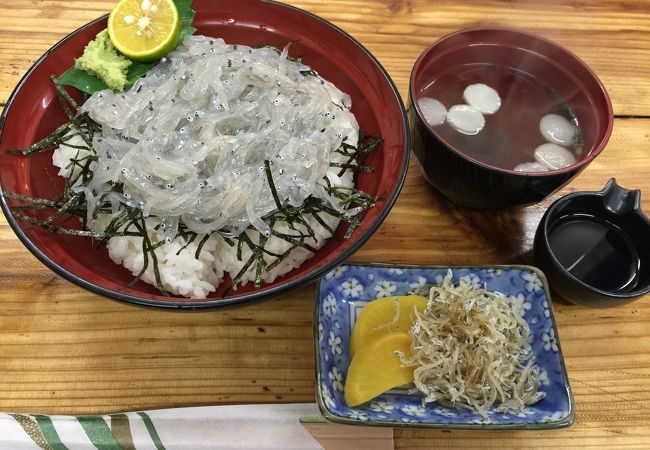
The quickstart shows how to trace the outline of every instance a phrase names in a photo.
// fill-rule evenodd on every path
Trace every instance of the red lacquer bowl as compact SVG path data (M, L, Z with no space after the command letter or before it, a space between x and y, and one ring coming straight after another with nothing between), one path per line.
M302 56L304 62L351 96L354 112L362 129L368 133L382 137L385 141L366 162L375 169L373 174L360 174L356 181L356 187L381 198L366 214L361 225L348 240L342 239L344 229L315 255L301 266L275 281L255 289L251 283L223 295L229 280L225 280L212 297L204 300L162 296L154 287L141 282L127 288L132 276L130 272L111 261L105 249L99 248L89 239L50 233L17 219L11 212L12 200L0 197L2 209L9 223L24 245L42 262L62 277L94 292L114 299L142 305L189 309L220 306L279 295L293 288L310 283L351 255L371 236L388 214L402 186L406 174L409 154L409 133L403 103L390 77L376 59L356 40L330 23L309 13L283 4L258 0L233 0L214 2L195 2L196 16L194 24L200 34L224 38L229 43L239 43L251 46L270 44L282 47L292 41L290 56ZM49 78L50 74L59 75L69 68L88 42L106 26L106 15L86 25L63 39L38 60L16 87L4 110L0 124L0 192L6 191L37 197L51 198L54 191L47 172L54 175L58 171L51 165L51 151L28 158L5 154L6 149L23 148L46 136L65 120Z

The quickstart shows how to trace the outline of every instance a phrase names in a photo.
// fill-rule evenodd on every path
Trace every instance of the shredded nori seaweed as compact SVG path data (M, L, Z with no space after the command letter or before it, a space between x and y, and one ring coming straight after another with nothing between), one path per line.
M165 239L152 241L146 230L146 218L138 207L120 203L118 211L102 232L87 229L87 203L83 192L71 189L80 182L80 186L88 185L93 176L90 164L97 159L92 143L93 135L102 128L86 114L77 114L78 105L55 76L51 76L58 99L69 121L56 129L48 136L24 149L6 151L11 155L28 156L53 149L63 144L72 148L89 151L91 155L71 158L69 167L76 166L80 171L66 180L63 190L50 199L38 198L5 191L4 197L17 201L11 207L13 215L19 219L51 232L95 239L98 246L105 246L111 237L120 236L141 237L144 264L140 272L133 278L128 287L138 283L151 263L157 289L164 295L168 295L161 279L155 250L165 243ZM247 233L253 226L236 236L229 236L227 228L216 231L224 234L224 240L231 246L237 246L237 257L241 261L244 247L250 248L251 254L225 291L221 295L225 295L236 286L246 272L254 265L255 269L254 287L260 287L263 271L270 271L286 260L293 250L300 247L316 254L317 249L309 244L309 240L316 242L315 232L304 218L311 215L333 238L337 232L324 221L322 214L333 216L348 224L342 239L349 239L359 225L364 212L373 206L377 198L353 187L331 186L327 178L323 178L323 187L327 193L341 202L339 208L311 195L298 207L282 203L277 192L271 171L270 162L265 160L266 175L277 209L262 219L272 231L269 237L260 232L258 242L254 242ZM361 130L358 143L351 145L344 141L337 152L349 157L343 164L331 163L331 167L340 167L339 176L348 171L372 173L372 168L365 165L366 158L381 144L382 138L366 135ZM182 239L183 244L177 254L183 251L201 235L195 255L197 259L211 234L200 235L187 229L181 222L175 239ZM265 247L271 235L292 244L284 253L273 253ZM105 194L97 200L96 205L90 216L95 219L99 213L112 214L113 208ZM47 211L48 215L43 219L24 213L30 210ZM81 136L86 146L72 145L66 143L75 136ZM275 225L285 222L292 232L284 233L279 231ZM123 185L117 182L111 192L123 192ZM274 258L269 264L264 258L265 254ZM82 229L62 225L69 222ZM305 76L317 75L315 71L308 71Z

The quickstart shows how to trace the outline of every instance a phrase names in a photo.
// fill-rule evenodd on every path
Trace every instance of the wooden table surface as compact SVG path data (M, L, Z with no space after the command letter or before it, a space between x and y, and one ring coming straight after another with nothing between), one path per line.
M4 220L0 217L0 411L84 414L179 406L269 402L315 402L312 339L312 286L273 300L222 310L187 314L137 308L91 294L53 274L23 247ZM353 256L352 261L445 264L532 263L531 249L535 229L546 207L561 195L574 190L600 190L611 176L625 187L642 189L645 210L650 212L650 1L610 0L435 1L419 0L302 0L288 2L328 19L362 42L384 64L405 99L411 67L421 51L433 41L452 31L474 26L512 26L536 32L569 48L593 68L608 89L616 117L613 134L605 151L568 187L540 204L507 213L489 214L452 208L426 184L413 161L400 197L386 221L365 246ZM486 432L411 430L395 430L396 448L453 447L603 447L650 448L650 296L629 305L612 309L592 309L566 304L556 297L554 304L564 354L577 409L576 424L572 428L543 432ZM4 105L14 86L34 61L61 37L109 10L114 1L0 0L0 106Z

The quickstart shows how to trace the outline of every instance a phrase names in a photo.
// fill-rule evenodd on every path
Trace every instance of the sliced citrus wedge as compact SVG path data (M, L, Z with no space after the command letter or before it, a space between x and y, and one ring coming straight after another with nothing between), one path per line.
M120 0L109 15L108 24L108 30L111 41L117 50L132 60L146 62L157 60L175 48L181 28L180 16L173 0Z

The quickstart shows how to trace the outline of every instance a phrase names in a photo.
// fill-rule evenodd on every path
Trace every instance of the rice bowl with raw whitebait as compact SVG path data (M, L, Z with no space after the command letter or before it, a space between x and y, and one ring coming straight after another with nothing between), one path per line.
M344 169L359 141L359 125L350 111L351 98L298 61L289 59L287 46L281 52L272 47L253 48L203 36L192 36L125 93L103 90L94 94L79 108L101 127L87 148L81 136L73 133L53 153L53 163L61 168L59 174L72 181L72 190L84 194L87 205L86 226L95 231L115 230L116 234L106 241L110 257L150 284L160 284L166 292L202 299L215 290L226 271L235 282L232 287L252 281L271 282L311 256L337 228L340 219L326 211L330 209L354 218L363 208L347 207L337 195L352 192L354 171ZM143 253L143 238L123 235L131 226L126 217L132 212L124 206L141 210L151 243L165 242L155 249L158 275ZM287 207L300 208L310 195L328 208L293 221L275 216L270 222L269 214ZM246 265L262 238L266 270L256 270L256 264ZM94 157L88 168L93 175L89 182L80 174L91 153ZM111 203L111 212L98 212L98 200ZM305 246L297 246L291 241L305 237ZM234 244L246 232L245 246Z
M384 111L376 113L380 98L375 88L396 91L390 82L367 87L344 72L334 72L332 83L295 57L315 55L313 48L290 43L292 39L263 39L271 45L226 43L216 38L192 37L206 45L220 45L238 54L229 55L252 62L258 52L278 66L281 60L300 77L302 100L287 95L286 114L265 115L266 111L228 102L240 119L250 112L246 127L214 115L202 122L201 112L209 110L194 99L187 102L172 133L160 133L163 113L155 117L164 90L159 84L150 88L157 98L148 100L121 124L113 121L113 106L120 108L120 100L131 106L138 102L136 95L146 98L145 80L122 94L103 93L107 106L93 103L93 96L80 109L101 124L96 161L92 163L93 182L71 187L89 199L103 202L102 210L86 214L87 237L97 239L106 227L120 231L118 216L123 208L139 209L144 214L148 239L128 234L107 239L105 250L92 248L90 258L100 260L100 253L125 266L129 273L107 281L110 291L124 291L126 295L107 295L132 302L130 291L148 291L143 302L139 297L135 303L197 307L231 303L230 299L259 298L305 283L356 249L382 221L402 184L407 158L384 160L384 147L404 156L406 133L403 108L398 100L402 128L377 126L389 119ZM62 174L75 178L79 160L84 158L78 141L71 140L57 150L53 161ZM369 156L368 165L352 157L352 147L370 139L381 153ZM147 240L166 243L156 247L158 269L143 269L143 249ZM290 214L307 204L309 217L271 224L264 221L275 213ZM142 288L142 281L153 283L158 287L162 283L165 292L197 299L208 297L206 301L186 301ZM194 151L184 159L172 151L181 133L188 133L185 142ZM136 129L136 119L152 124L158 119L158 135L146 135L144 128ZM375 135L386 127L389 141L382 144L362 133L366 130ZM205 123L211 123L220 145L210 146ZM164 66L173 66L176 57L172 54L149 74L155 77ZM305 14L300 11L275 4L267 6L284 14ZM273 82L273 99L284 101L278 79L268 79ZM230 158L218 161L217 153L229 150L241 159L237 162ZM80 266L85 255L72 248L78 262L67 259L62 263ZM289 123L296 135L285 139L282 122ZM94 273L118 273L113 268L95 265ZM349 110L359 98L360 122ZM298 109L306 118L303 122L288 114ZM95 291L96 286L83 283L85 276L72 280ZM248 85L236 95L247 96L255 88ZM331 30L342 41L350 39L336 29ZM197 50L196 58L208 60L206 52ZM42 232L28 230L29 236L41 238ZM382 194L377 206L369 209L373 199ZM187 278L188 273L198 274L196 283ZM364 70L374 71L372 57ZM256 68L244 67L262 80ZM140 154L156 160L150 166ZM318 19L319 26L328 29L332 26ZM190 169L186 177L173 172ZM41 259L28 238L26 244ZM161 142L160 134L169 135L169 141ZM259 252L266 267L259 269ZM384 167L385 162L392 166L397 162L397 170ZM12 192L11 186L2 186L5 194ZM22 239L22 225L14 227ZM71 242L70 236L61 236L60 241ZM3 142L2 149L13 148L10 143ZM238 171L241 188L234 183ZM188 85L178 82L178 92ZM249 121L258 114L259 123ZM327 101L316 100L315 92ZM220 198L215 192L228 192ZM31 161L42 162L40 155ZM270 103L275 109L284 105Z

